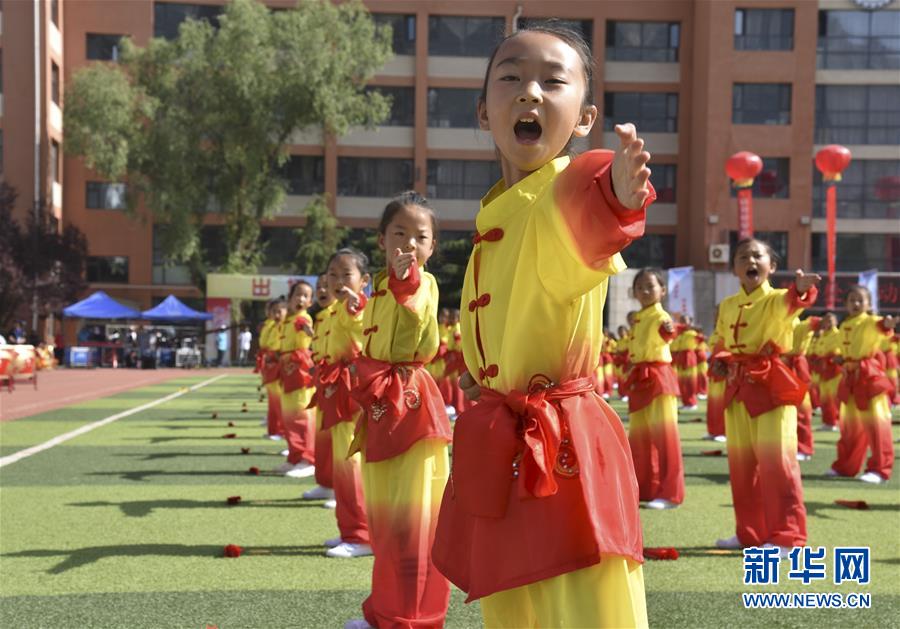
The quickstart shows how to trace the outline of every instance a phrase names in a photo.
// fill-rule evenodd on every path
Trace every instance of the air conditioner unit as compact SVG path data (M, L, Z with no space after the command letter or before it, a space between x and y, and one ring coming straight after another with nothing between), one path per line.
M709 248L709 262L716 264L726 264L729 262L730 252L730 246L727 244L712 244Z

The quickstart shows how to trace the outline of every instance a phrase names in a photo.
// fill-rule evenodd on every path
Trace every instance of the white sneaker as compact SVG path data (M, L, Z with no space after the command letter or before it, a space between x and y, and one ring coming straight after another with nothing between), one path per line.
M833 432L840 432L840 430L839 426L835 425L831 425L833 426L829 426L830 431Z
M327 557L334 558L353 558L365 556L370 556L373 554L371 546L367 544L359 544L343 542L332 548L325 553Z
M813 456L798 452L796 456L796 460L800 462L803 462L808 461L812 459L812 457Z
M301 462L292 467L290 471L285 472L285 476L292 478L304 478L312 476L315 474L315 466L306 462Z
M724 443L728 440L727 439L725 435L717 435L712 439L716 442L720 443Z
M303 492L302 499L307 500L326 500L334 498L334 490L317 485L315 488Z
M861 481L873 484L881 484L885 482L885 480L882 476L877 473L873 472L867 472L858 477Z
M328 539L323 542L323 546L330 549L336 547L342 543L342 540L339 535L338 537Z
M289 451L288 449L284 449L280 452L280 456L286 457L289 455Z
M281 440L284 438L280 435L273 435L266 433L263 436L264 439L267 439L275 441Z
M777 546L771 543L764 543L761 547L765 549L776 548L780 549L778 554L780 558L784 559L790 556L791 547L785 547Z
M739 549L743 548L743 546L736 535L735 535L728 538L718 539L715 544L717 548L726 549Z
M347 621L344 625L344 629L373 629L366 620L362 619L354 619Z
M659 510L665 510L677 508L679 505L673 502L663 499L655 499L646 503L646 508L650 509Z
M824 476L829 477L837 477L841 476L837 471L832 468L828 468L824 474Z
M604 400L608 400L610 399L610 395L608 393L604 393L603 392L602 397Z
M445 405L445 412L446 412L448 416L454 416L458 413L457 412L455 407L451 405Z
M706 400L708 399L708 395L704 394L698 394L698 400Z
M619 399L623 402L627 402L629 399L629 398L626 394L625 396L623 396Z
M330 500L326 500L323 504L322 507L328 509L336 509L336 500L334 499L328 499Z
M679 409L682 411L689 412L698 410L698 405L694 404L695 405L687 406L683 406Z
M283 474L293 469L295 466L293 463L285 462L273 469L274 472Z

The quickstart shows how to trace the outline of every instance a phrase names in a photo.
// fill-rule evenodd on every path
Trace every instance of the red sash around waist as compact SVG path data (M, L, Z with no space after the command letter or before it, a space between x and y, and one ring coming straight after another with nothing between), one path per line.
M750 416L757 417L780 406L801 404L807 392L807 383L800 381L796 375L779 357L776 352L753 354L733 354L726 352L720 352L715 357L726 361L728 365L728 372L724 402L726 410L734 398L743 402Z
M800 354L789 354L784 356L784 361L794 372L800 381L809 385L811 380L810 366L806 355Z
M672 352L672 364L679 369L689 369L697 365L697 356L695 350L680 350Z
M367 462L376 462L392 458L406 451L421 439L436 438L450 442L452 433L442 397L432 376L425 370L421 362L391 363L360 355L355 361L357 382L352 394L364 411L357 424L356 435L351 453L364 449Z
M291 352L285 352L281 354L281 379L283 387L285 393L290 393L299 389L311 387L314 383L314 379L310 372L314 365L310 353L308 349L299 349Z
M330 364L323 361L317 366L315 381L317 389L316 398L317 406L323 411L322 429L329 429L340 422L352 420L355 413L359 410L359 405L351 398L351 392L353 385L353 378L349 368L351 363L342 359Z
M279 380L281 368L277 352L270 350L264 350L263 352L261 370L263 384L269 384L278 380Z
M894 385L886 375L884 369L883 364L877 357L873 356L857 360L846 360L844 364L844 373L838 388L838 397L840 401L845 403L852 397L858 409L864 409L868 407L870 400L882 393L888 393L889 397L893 395Z
M647 406L657 397L661 395L679 395L679 387L676 375L670 363L660 362L638 362L632 366L623 385L623 394L628 396L628 402L629 412L639 411Z

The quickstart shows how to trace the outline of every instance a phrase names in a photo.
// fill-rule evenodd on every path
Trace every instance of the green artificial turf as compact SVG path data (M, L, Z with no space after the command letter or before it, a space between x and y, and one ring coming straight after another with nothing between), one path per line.
M120 420L0 469L0 624L4 627L322 627L341 627L347 619L361 617L359 606L368 591L372 559L334 560L324 558L321 541L336 534L333 512L298 497L314 484L312 479L290 480L268 471L282 461L278 454L284 443L262 440L265 404L259 402L256 377L234 375L171 401ZM687 491L685 504L675 511L641 511L646 546L673 546L682 554L678 561L648 561L644 568L649 617L653 627L892 627L900 620L900 494L897 480L877 487L852 480L826 480L821 475L834 459L837 434L816 432L816 456L802 465L811 546L835 547L845 544L872 548L872 580L868 586L832 585L830 580L806 585L788 579L785 561L778 586L744 586L741 554L714 549L714 539L734 534L726 456L702 456L703 451L725 449L724 445L701 440L706 424L692 421L701 411L681 415ZM209 378L196 375L0 425L0 454L8 455L88 423L151 401ZM871 592L871 610L743 610L741 592ZM463 604L463 594L454 589L447 621L448 627L480 627L480 606ZM835 499L866 500L871 509L861 512L833 504ZM245 548L242 558L222 558L223 546L234 543ZM240 505L227 505L226 497L241 495ZM252 465L263 470L259 477L246 472Z

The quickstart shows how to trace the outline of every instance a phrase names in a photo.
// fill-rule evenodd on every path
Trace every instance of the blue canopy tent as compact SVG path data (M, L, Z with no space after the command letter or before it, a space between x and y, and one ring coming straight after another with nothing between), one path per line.
M170 295L162 302L154 308L144 311L140 316L144 319L152 321L183 322L203 321L212 319L213 315L209 313L200 312L189 307L184 304L173 295Z
M65 317L96 319L136 319L142 317L140 312L121 304L110 297L104 291L98 291L85 299L67 307L62 311Z

